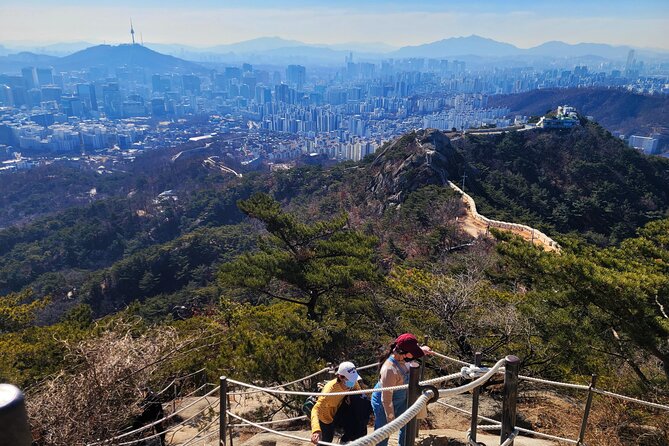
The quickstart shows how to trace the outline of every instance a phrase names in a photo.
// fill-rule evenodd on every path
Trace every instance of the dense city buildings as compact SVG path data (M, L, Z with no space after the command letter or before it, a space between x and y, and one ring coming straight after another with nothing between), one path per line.
M549 88L586 87L621 88L649 93L667 93L666 76L649 75L657 68L637 63L633 53L623 65L604 63L597 67L577 65L572 68L535 69L531 67L469 69L464 61L422 58L390 59L377 62L355 61L351 53L338 69L290 64L284 67L244 63L197 72L170 71L152 72L143 67L123 65L112 70L99 66L73 71L55 70L48 66L27 66L14 74L0 74L0 158L11 160L38 155L42 157L89 154L112 150L122 151L155 149L176 144L181 136L172 138L168 129L181 128L190 136L187 122L192 119L210 123L198 129L204 133L234 131L246 134L245 143L234 148L243 162L288 160L304 155L317 154L333 160L359 160L374 152L385 142L404 132L419 128L434 128L459 131L474 128L507 127L526 123L526 117L511 116L508 108L488 106L488 98L493 95ZM541 118L539 127L563 128L579 124L574 111L565 107L558 109L558 115ZM658 146L634 135L628 143L653 154Z

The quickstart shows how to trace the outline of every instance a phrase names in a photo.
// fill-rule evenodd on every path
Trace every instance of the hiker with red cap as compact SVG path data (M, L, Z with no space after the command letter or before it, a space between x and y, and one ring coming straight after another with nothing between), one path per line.
M340 364L336 373L336 378L325 384L317 401L311 410L311 421L312 431L311 442L317 445L319 441L332 442L336 428L343 428L344 433L341 439L342 443L349 442L366 435L367 425L371 413L369 400L360 395L328 395L328 393L343 392L361 389L359 382L360 378L353 363L347 361Z
M380 379L374 388L384 388L407 384L409 380L409 362L427 355L433 354L430 348L426 346L420 346L415 336L410 333L405 333L396 338L381 358ZM374 430L383 426L393 420L406 410L408 401L406 388L401 390L375 392L372 396L372 406L375 417ZM405 446L405 426L400 430L398 446ZM387 439L377 444L381 446L387 446Z

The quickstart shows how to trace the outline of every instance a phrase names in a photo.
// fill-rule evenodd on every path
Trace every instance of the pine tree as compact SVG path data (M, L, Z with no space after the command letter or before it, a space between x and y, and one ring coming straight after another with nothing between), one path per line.
M349 228L347 215L341 215L331 220L308 224L301 223L294 215L282 211L278 202L266 194L259 193L246 200L238 202L238 206L245 214L262 222L269 234L262 238L259 251L242 255L234 261L223 265L219 276L223 284L257 291L269 297L306 306L308 318L318 320L321 314L318 307L323 298L336 296L343 292L353 293L356 282L373 280L376 276L373 260L376 239Z

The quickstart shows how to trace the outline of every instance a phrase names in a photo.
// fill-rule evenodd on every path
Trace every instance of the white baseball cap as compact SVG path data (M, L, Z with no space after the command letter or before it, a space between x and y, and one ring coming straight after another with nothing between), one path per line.
M340 375L345 377L347 381L356 381L360 379L359 375L356 370L355 365L351 362L347 361L341 363L338 368L336 374Z

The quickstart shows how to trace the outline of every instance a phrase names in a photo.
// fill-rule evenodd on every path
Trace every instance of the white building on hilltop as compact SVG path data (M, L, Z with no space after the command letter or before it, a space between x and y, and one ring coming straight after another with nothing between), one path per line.
M567 105L561 105L563 106L558 106L557 111L554 117L548 116L542 116L537 124L537 127L548 129L565 129L574 127L580 125L580 121L575 108Z

